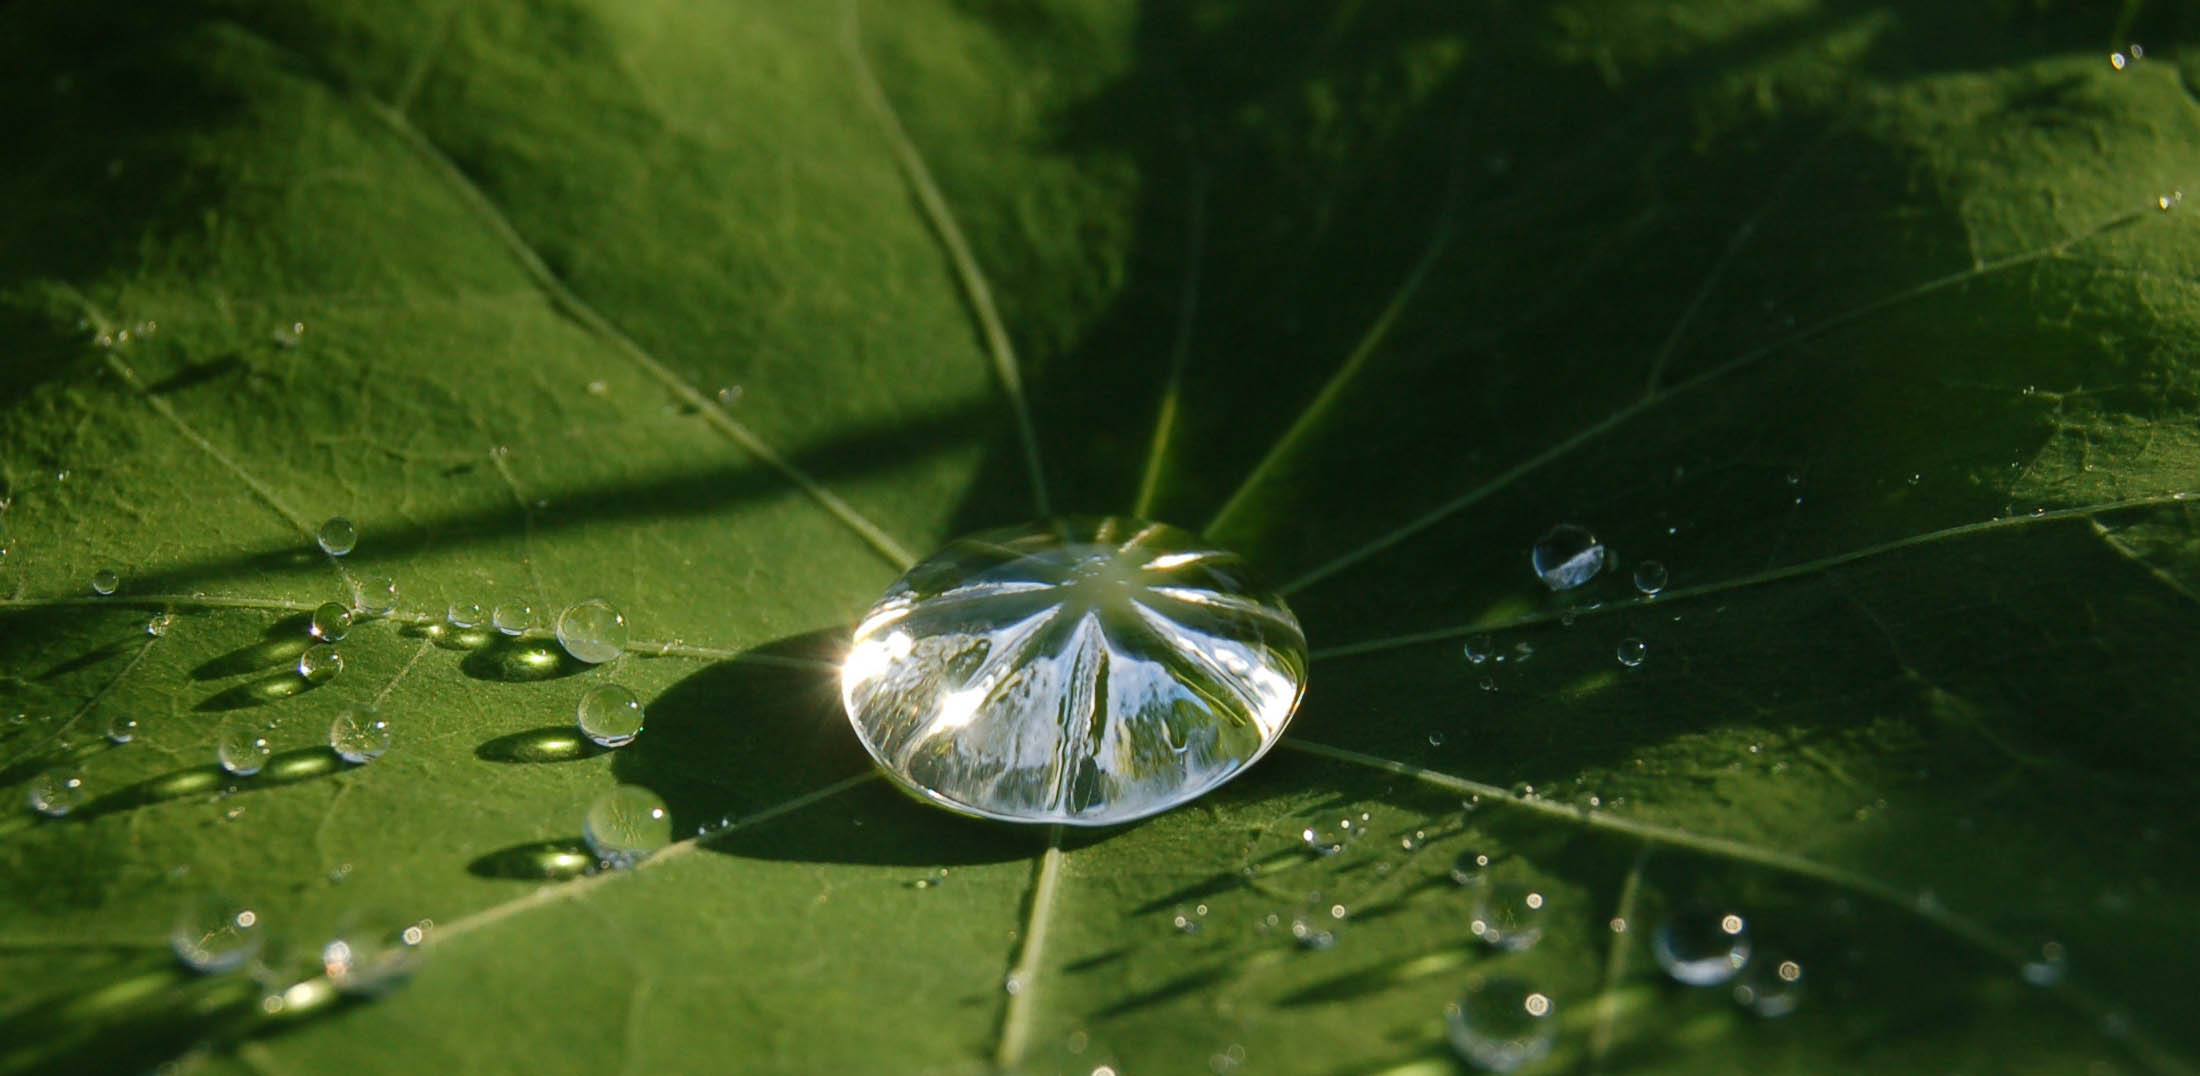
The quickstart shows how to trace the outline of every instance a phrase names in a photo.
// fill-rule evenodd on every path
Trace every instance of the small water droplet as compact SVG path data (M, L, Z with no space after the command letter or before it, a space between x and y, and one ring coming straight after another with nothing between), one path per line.
M109 596L115 593L119 586L119 577L113 570L101 569L93 573L90 582L91 589L98 596Z
M2052 987L2062 982L2067 973L2067 953L2064 946L2057 942L2051 941L2041 945L2034 957L2023 964L2019 972L2026 983L2036 987Z
M1549 1055L1555 1036L1554 1006L1548 996L1513 978L1474 979L1458 1000L1444 1007L1447 1036L1458 1054L1471 1065L1488 1072L1509 1073L1538 1063Z
M1432 730L1427 735L1427 742L1432 747L1440 747L1444 745L1446 741L1446 734L1441 730Z
M203 973L226 972L243 966L261 951L265 938L262 916L252 905L219 894L203 893L188 897L180 908L169 937L172 950L186 966Z
M345 663L342 655L334 645L323 643L308 647L298 658L295 670L309 683L320 683L332 679L342 672Z
M346 763L365 764L381 757L391 746L392 738L389 725L372 706L339 711L332 721L329 732L330 746Z
M1492 638L1486 634L1478 634L1467 637L1463 645L1463 654L1470 663L1479 665L1488 661L1492 655L1494 646Z
M1536 788L1529 782L1517 782L1509 787L1508 792L1513 798L1525 800L1536 798Z
M403 984L421 961L430 925L429 921L395 922L391 917L355 912L346 914L335 932L322 944L319 954L322 972L339 991L354 996L381 996Z
M327 602L316 608L310 617L309 632L313 638L325 643L339 642L348 634L353 618L350 610L338 602Z
M1172 918L1172 927L1179 932L1186 934L1196 934L1203 929L1203 917L1207 906L1199 905L1196 913L1183 908L1177 909Z
M1630 637L1621 641L1616 647L1616 657L1621 664L1628 667L1639 667L1646 659L1647 645L1642 639Z
M1485 692L1494 692L1498 690L1497 685L1494 679L1489 677L1484 677L1479 682L1480 689Z
M483 622L485 615L480 605L472 602L459 601L450 604L445 618L451 626L462 630L474 628Z
M1607 549L1587 529L1571 524L1562 524L1553 528L1535 543L1531 550L1531 565L1536 575L1553 591L1569 590L1585 584L1605 567L1608 557Z
M1490 865L1491 857L1486 853L1472 848L1459 853L1449 870L1450 878L1459 886L1479 886L1484 880L1486 871Z
M236 776L252 776L260 771L272 753L272 747L261 726L254 720L241 716L233 716L224 722L218 737L216 748L217 761L224 770Z
M1922 477L1920 473L1912 473L1906 480L1906 484L1910 486L1915 486L1919 484Z
M497 603L493 611L491 622L495 630L506 635L517 636L533 628L534 610L525 600L510 598Z
M1638 564L1634 573L1634 584L1637 590L1646 596L1655 595L1665 589L1668 579L1668 570L1660 561L1646 560Z
M1736 913L1703 905L1691 905L1678 910L1659 925L1652 939L1652 953L1661 967L1676 981L1693 986L1719 985L1730 980L1749 963L1751 945L1745 919Z
M571 656L582 662L596 664L610 661L621 653L627 641L627 624L624 616L603 599L593 598L572 605L561 613L556 624L556 635L560 643Z
M118 745L130 743L135 737L139 726L137 719L126 714L118 713L110 717L105 727L104 734L110 742Z
M1777 1019L1791 1014L1800 1004L1804 990L1804 969L1801 963L1784 955L1770 954L1752 959L1736 981L1732 993L1736 1002L1762 1019Z
M399 587L393 579L381 576L369 576L356 580L352 587L354 609L357 614L369 616L384 616L393 612L398 605Z
M1291 922L1290 931L1294 939L1301 947L1318 951L1324 951L1335 947L1337 940L1336 932L1328 927L1322 920L1305 916L1296 916Z
M2112 68L2117 71L2124 71L2127 65L2127 59L2124 53L2120 52L2112 52L2109 57L2109 61Z
M291 349L299 346L307 330L306 324L301 321L294 321L286 325L277 327L271 334L272 341L280 348Z
M330 556L341 557L350 553L355 547L357 539L357 528L349 519L342 517L332 517L321 524L316 533L316 541L320 548Z
M742 387L737 385L721 386L716 392L716 398L719 404L724 407L731 407L739 401L744 393Z
M66 770L54 770L38 774L29 783L26 797L29 807L38 814L51 818L65 817L83 803L86 797L83 778L80 774Z
M671 817L664 801L648 789L633 785L624 785L598 796L591 804L583 819L583 835L590 848L601 862L612 868L630 867L669 844L671 837Z
M644 706L634 693L619 684L604 683L592 686L583 693L576 708L576 721L581 732L598 745L610 748L620 747L632 742L644 728Z
M1540 891L1521 882L1499 881L1480 888L1469 925L1469 930L1485 944L1502 951L1521 951L1534 946L1541 937L1546 908L1546 898Z

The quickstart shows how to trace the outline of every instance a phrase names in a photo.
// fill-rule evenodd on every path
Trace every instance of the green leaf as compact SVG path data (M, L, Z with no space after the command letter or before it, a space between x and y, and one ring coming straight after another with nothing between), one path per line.
M0 478L0 782L21 805L47 773L81 777L82 806L0 822L0 1069L595 1071L1431 1072L1455 1067L1445 1008L1495 978L1519 978L1553 1002L1551 1071L2194 1071L2200 1059L2185 986L2200 951L2192 794L2200 699L2200 346L2200 154L2189 12L2134 2L2120 19L2051 5L1193 3L356 4L231 2L0 9L11 164L0 171ZM1215 796L1138 825L1088 834L978 824L912 803L873 775L841 716L831 663L851 624L904 566L958 534L1043 512L1140 512L1202 530L1282 580L1317 650L1308 698L1278 753ZM1669 914L1746 918L1756 989L1787 960L1802 970L1800 1005L1778 1020L1662 974L1650 939ZM168 952L179 906L209 890L248 900L270 939L258 976L190 974ZM580 874L583 809L621 782L657 791L683 839L635 868ZM319 946L346 922L423 927L419 970L381 997L331 1000ZM398 606L352 627L334 680L298 678L307 612L388 577ZM1528 571L1527 548L1556 523L1592 528L1616 562L1582 589L1553 595ZM630 653L596 668L562 657L546 630L556 609L595 596L626 612ZM618 751L584 749L570 728L581 691L610 681L644 697L648 729ZM385 758L344 766L324 746L336 712L372 703L395 730ZM1537 944L1508 952L1477 941L1478 903L1540 900ZM213 765L225 721L270 738L269 769L237 779ZM524 636L449 630L447 608L531 606ZM357 550L323 557L312 535L332 516L357 521ZM1477 885L1452 879L1462 853L1493 858ZM1670 575L1654 598L1629 583L1652 560Z

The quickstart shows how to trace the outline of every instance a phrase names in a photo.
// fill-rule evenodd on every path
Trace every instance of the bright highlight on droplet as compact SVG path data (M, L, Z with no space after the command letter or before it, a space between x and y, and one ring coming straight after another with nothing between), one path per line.
M1307 667L1306 639L1290 609L1239 557L1178 528L1121 517L1048 520L964 537L917 565L889 588L859 626L841 670L843 703L861 741L890 777L923 799L952 811L1006 821L1106 825L1142 818L1192 800L1240 773L1273 746L1303 694Z

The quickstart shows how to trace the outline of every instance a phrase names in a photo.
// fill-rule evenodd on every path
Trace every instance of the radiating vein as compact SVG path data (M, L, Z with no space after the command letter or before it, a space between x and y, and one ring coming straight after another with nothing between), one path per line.
M1578 619L1624 612L1652 605L1662 606L1817 573L1902 550L1979 534L2083 520L2098 530L2097 514L2190 502L2195 494L2179 492L1992 519L1931 531L1801 563L1711 583L1671 589L1658 594L1588 606L1528 614L1499 621L1484 621L1338 645L1313 652L1314 660L1328 660L1462 638L1469 635L1502 631L1570 618ZM2184 592L2182 585L2166 577L2164 581Z
M861 45L859 1L847 0L844 42L862 92L880 119L901 170L930 225L948 257L963 294L970 305L998 379L1010 402L1039 517L1051 514L1042 457L1013 346L996 309L989 284L953 214L923 158L871 68Z
M1588 811L1544 798L1514 796L1504 788L1344 748L1287 737L1280 744L1299 752L1403 776L1454 792L1479 796L1484 806L1492 804L1558 820L1590 830L1631 837L1650 845L1676 848L1708 857L1743 863L1829 885L1875 899L1910 913L1992 957L2016 968L2033 957L2025 947L1997 934L1984 924L1889 882L1842 867L1776 849L1619 816L1607 811ZM2183 1075L2200 1071L2133 1027L2110 1002L2066 980L2042 989L2098 1021L2107 1021L2103 1030L2156 1071Z
M1189 217L1186 227L1186 269L1179 299L1177 324L1172 346L1170 368L1163 389L1132 516L1145 519L1152 509L1169 441L1173 435L1196 318L1204 242L1206 203L1209 176L1206 167L1194 162L1189 179Z
M1281 588L1286 595L1328 578L1410 538L1472 506L1643 415L1760 362L1774 354L1887 309L1927 297L1996 274L2060 256L2077 245L2140 219L2152 208L2130 210L2053 243L1996 259L1975 262L1972 266L1892 293L1801 327L1771 343L1755 348L1683 381L1643 395L1604 418L1546 448L1488 480L1385 533L1297 577Z
M365 109L412 149L503 245L557 309L664 386L717 431L784 478L857 535L894 566L905 569L916 561L910 552L875 523L774 450L745 425L734 419L718 402L678 375L573 291L554 272L487 194L402 113L379 101L364 100Z
M49 745L72 731L92 709L118 686L139 666L162 637L149 635L146 639L116 672L87 698L64 720L31 743L19 754L0 765L0 770L11 768L25 759L33 757Z
M1003 1071L1015 1071L1027 1047L1037 992L1037 978L1042 966L1046 934L1051 920L1054 897L1059 882L1064 827L1056 825L1049 827L1046 849L1035 866L1020 949L1007 977L1007 997L997 1038L995 1064Z

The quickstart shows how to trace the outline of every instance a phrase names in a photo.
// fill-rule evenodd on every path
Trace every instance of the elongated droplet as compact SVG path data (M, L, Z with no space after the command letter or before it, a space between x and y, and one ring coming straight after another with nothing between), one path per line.
M309 632L314 638L325 643L336 643L346 637L352 624L352 616L349 609L337 602L329 602L318 606L310 617Z
M356 547L357 529L349 518L333 517L322 523L316 534L317 545L329 555L339 557L347 555Z
M615 869L633 866L670 843L672 826L669 811L660 796L640 786L626 785L605 793L592 802L584 818L584 838L599 860Z
M1518 980L1507 978L1475 978L1457 1001L1445 1007L1446 1032L1455 1050L1468 1063L1486 1072L1511 1073L1539 1062L1550 1054L1555 1035L1554 1006L1548 996Z
M363 764L376 760L389 750L392 740L389 724L372 706L339 711L332 721L329 733L330 746L346 763Z
M561 613L556 624L556 636L566 651L577 660L592 664L610 661L621 653L627 641L627 624L624 616L603 599L597 598L576 603Z
M1658 928L1652 940L1652 953L1662 968L1676 981L1693 986L1717 985L1733 979L1750 961L1751 945L1745 918L1731 911L1700 905L1686 906L1668 917Z
M192 896L183 902L170 935L171 948L185 965L200 972L211 973L230 971L242 966L258 954L264 943L265 934L259 911L251 905L219 894L206 893Z
M593 686L584 692L576 708L576 721L580 731L599 746L617 748L633 742L642 731L644 722L644 706L634 693L621 685L606 683Z
M1531 550L1531 565L1536 575L1554 592L1579 587L1593 578L1606 566L1608 551L1589 530L1570 524L1562 524L1553 528L1535 543Z
M1307 667L1306 639L1287 605L1238 558L1179 528L1119 517L1043 521L961 538L911 569L884 594L860 625L841 671L843 703L862 742L888 775L917 796L949 810L1006 821L1104 825L1130 821L1188 802L1244 771L1276 742L1303 693Z

